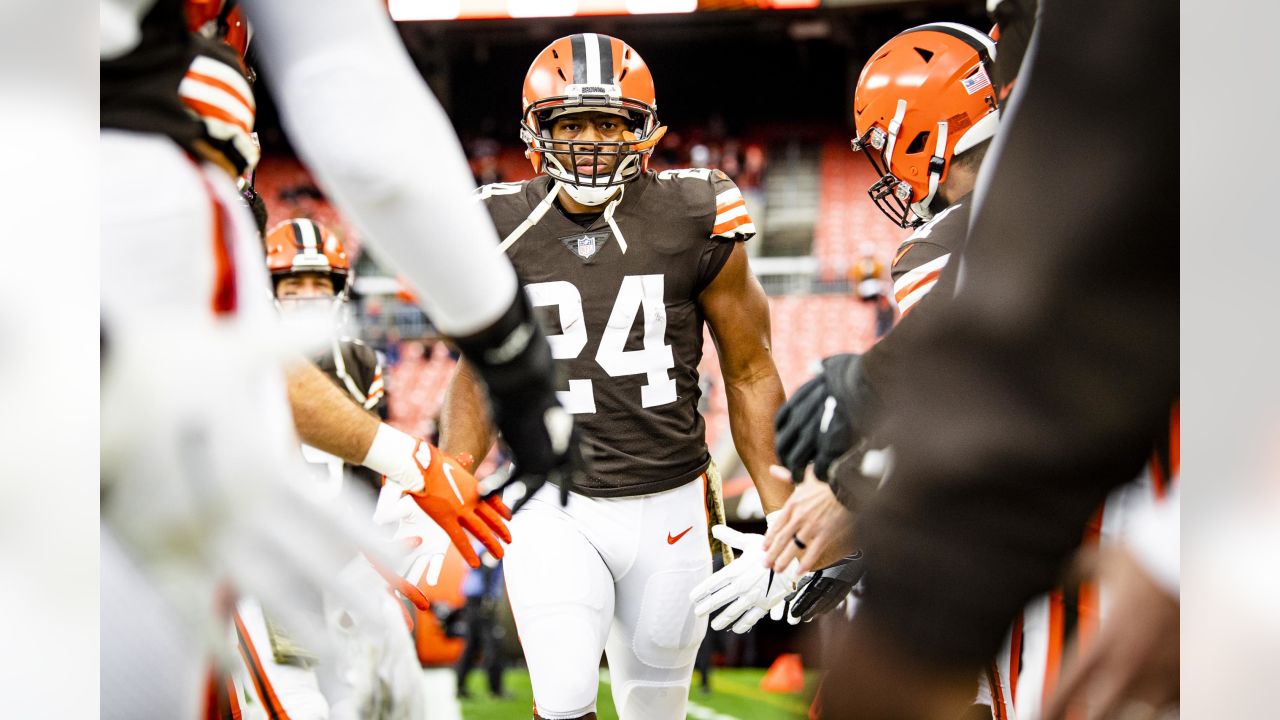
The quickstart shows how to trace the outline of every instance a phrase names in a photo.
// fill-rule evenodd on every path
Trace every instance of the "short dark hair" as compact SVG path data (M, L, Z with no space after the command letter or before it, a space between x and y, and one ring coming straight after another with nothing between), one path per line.
M986 154L991 143L991 139L987 139L959 154L952 157L952 166L976 172L979 168Z

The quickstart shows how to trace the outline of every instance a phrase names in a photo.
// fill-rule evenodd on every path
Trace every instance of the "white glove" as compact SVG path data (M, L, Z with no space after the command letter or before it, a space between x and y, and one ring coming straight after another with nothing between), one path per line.
M410 720L425 717L427 710L421 678L421 671L413 639L404 622L402 605L387 593L379 591L380 598L371 616L345 606L330 595L325 598L325 618L331 634L340 639L343 645L340 664L334 673L321 673L322 689L331 702L330 720ZM340 580L354 591L383 587L382 580L365 561L356 559L343 570Z
M232 649L215 644L226 634L213 627L215 590L224 582L253 597L301 643L325 662L336 650L317 614L308 612L324 589L341 595L346 605L359 608L371 602L368 594L356 594L335 582L341 568L362 551L395 562L352 497L322 506L296 490L309 475L298 454L286 403L281 366L293 354L290 339L273 326L252 327L242 320L202 323L189 317L129 326L108 324L111 342L102 377L102 520L159 591L180 611L196 636L212 639L214 655L229 656Z
M413 545L395 570L411 584L421 586L424 580L427 586L434 586L438 583L447 553L452 545L449 535L432 520L413 499L403 493L403 489L393 482L388 481L381 489L373 517L375 523L381 525L396 524L396 529L392 539L403 545Z
M733 632L740 634L747 632L768 612L773 620L781 620L785 611L785 598L795 590L798 572L798 561L794 560L784 573L776 574L764 565L763 534L742 533L724 525L712 527L712 535L731 547L742 551L740 556L694 588L690 594L696 616L706 615L723 606L729 605L709 623L714 630L723 630L731 625Z

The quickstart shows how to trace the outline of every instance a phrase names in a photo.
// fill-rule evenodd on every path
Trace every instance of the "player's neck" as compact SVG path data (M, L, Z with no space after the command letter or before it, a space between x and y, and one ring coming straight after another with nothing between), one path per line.
M976 180L976 174L971 171L955 168L947 179L938 189L939 195L949 206L973 191Z

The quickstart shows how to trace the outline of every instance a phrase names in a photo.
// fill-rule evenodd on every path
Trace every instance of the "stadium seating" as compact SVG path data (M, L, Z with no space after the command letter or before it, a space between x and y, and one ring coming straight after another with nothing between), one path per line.
M254 186L268 208L268 226L295 217L308 217L321 223L341 236L351 257L359 257L361 239L351 226L345 222L320 191L311 175L295 158L271 155L264 157L256 170Z
M847 140L831 140L824 144L821 150L819 215L814 234L813 253L819 260L820 279L826 281L842 278L859 258L863 243L872 243L876 256L887 268L897 248L909 233L894 226L875 206L865 193L877 178L868 161L851 151Z

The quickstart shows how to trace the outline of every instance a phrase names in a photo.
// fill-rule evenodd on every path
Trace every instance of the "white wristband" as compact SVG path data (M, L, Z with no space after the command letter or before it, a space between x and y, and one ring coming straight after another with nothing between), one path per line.
M417 491L422 489L424 485L423 479L414 462L414 453L417 439L382 422L366 455L361 464L366 467L385 476L390 480L400 484L410 491Z

